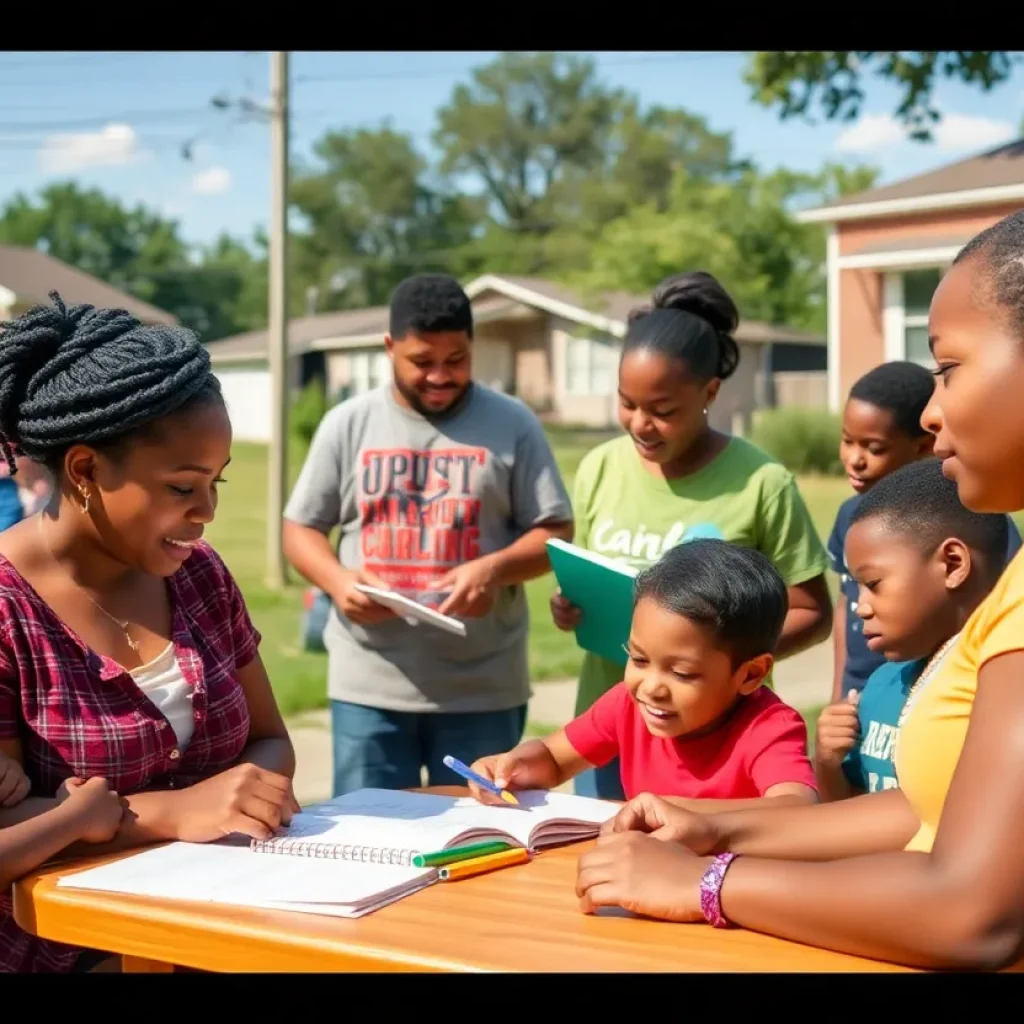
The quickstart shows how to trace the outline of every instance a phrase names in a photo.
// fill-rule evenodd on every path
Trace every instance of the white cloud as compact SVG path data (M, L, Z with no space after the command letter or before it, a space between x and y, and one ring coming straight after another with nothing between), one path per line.
M193 177L190 187L192 192L199 195L210 196L219 195L228 191L232 184L232 174L227 168L220 166L215 166L199 172Z
M43 171L53 173L68 173L91 167L120 166L136 163L151 155L141 148L138 136L131 126L119 123L110 123L97 132L58 134L48 137L43 143L38 154L40 166Z
M864 114L841 133L835 141L834 148L841 152L868 152L905 141L906 133L893 117L887 114Z
M981 116L946 113L931 129L935 147L942 151L955 152L983 150L1010 141L1018 134L1011 123ZM860 153L878 150L907 141L907 130L890 114L865 114L838 136L833 148L841 152Z
M956 114L947 114L933 127L933 138L940 149L953 151L966 150L979 150L1000 145L1017 137L1017 131L1011 123L981 116L971 116Z

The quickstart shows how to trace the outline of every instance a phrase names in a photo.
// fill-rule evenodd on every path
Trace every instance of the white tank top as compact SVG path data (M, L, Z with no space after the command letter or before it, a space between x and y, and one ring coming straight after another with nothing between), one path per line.
M161 712L168 721L175 735L179 748L186 748L192 737L194 725L191 690L182 674L172 642L168 644L164 651L150 662L130 671L130 675L143 693Z

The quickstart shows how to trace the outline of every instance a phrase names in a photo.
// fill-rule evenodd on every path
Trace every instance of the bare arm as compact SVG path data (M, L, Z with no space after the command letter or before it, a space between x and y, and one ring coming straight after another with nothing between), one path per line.
M56 805L55 801L47 801L46 813L39 813L28 819L0 829L0 889L6 889L16 880L26 875L57 855L79 839L82 833L81 819L67 803Z
M788 588L789 608L776 654L776 661L789 657L826 639L832 627L832 610L831 599L824 574L802 583Z
M351 579L352 572L341 565L326 534L315 528L286 519L283 522L282 536L284 553L290 564L308 581L332 597L340 593Z
M818 797L813 789L799 783L782 783L768 788L762 797L735 799L693 799L677 797L665 797L664 799L675 806L701 814L720 814L730 812L748 810L774 810L787 807L797 807L817 804Z
M488 756L475 761L471 769L511 791L527 789L554 789L586 770L595 767L579 755L568 740L564 729L543 739L535 738L524 741L507 753ZM473 795L483 803L494 804L502 803L495 795L470 782L469 787Z
M998 969L1016 961L1024 948L1024 863L1019 856L1024 839L1024 687L1024 652L996 656L982 667L964 748L955 771L931 854L891 853L799 867L776 861L742 858L731 867L722 890L723 912L743 927L839 951L930 968ZM819 825L826 831L825 814L889 797L892 791L820 807Z
M815 757L814 768L820 795L823 801L830 802L848 799L853 796L863 794L863 790L856 789L851 785L842 765L823 761Z
M833 675L833 686L831 702L836 703L842 699L842 686L847 657L846 637L847 617L849 610L848 602L845 596L841 594L836 606L833 625L834 670Z

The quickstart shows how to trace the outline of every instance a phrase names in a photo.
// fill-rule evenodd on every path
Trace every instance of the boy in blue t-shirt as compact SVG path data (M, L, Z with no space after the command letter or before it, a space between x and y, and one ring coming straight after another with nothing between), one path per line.
M863 638L863 625L856 612L858 587L848 570L844 554L845 538L863 495L869 492L879 481L904 466L931 456L934 437L921 427L921 417L934 389L935 379L927 369L913 362L894 361L882 364L861 377L852 387L843 413L840 457L855 494L840 506L827 546L833 569L839 576L841 595L835 609L833 626L834 664L833 703L842 700L853 690L861 690L871 675L886 659L868 647ZM1007 562L1021 548L1021 537L1014 523L1008 518Z
M893 763L901 715L915 683L925 687L972 613L991 590L1006 566L1008 516L970 512L960 502L955 483L943 477L940 460L931 458L905 466L884 478L858 503L846 534L845 561L858 589L855 601L867 649L882 660L861 691L854 691L824 709L817 724L814 759L820 797L824 802L898 786Z

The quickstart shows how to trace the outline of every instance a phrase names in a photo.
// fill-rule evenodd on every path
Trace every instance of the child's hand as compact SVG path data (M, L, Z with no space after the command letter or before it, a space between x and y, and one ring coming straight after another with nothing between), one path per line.
M857 706L859 699L859 691L851 691L845 700L829 705L823 709L818 720L815 741L815 758L819 763L830 766L838 766L857 743L860 732Z
M558 629L568 632L575 630L581 622L581 612L579 608L572 604L563 596L560 590L555 592L550 601L550 609L554 623Z
M106 780L98 777L86 779L69 778L62 784L58 793L58 801L74 819L79 830L79 838L83 841L93 843L108 842L115 837L123 817L124 805L116 792L110 790Z
M534 761L518 749L503 754L487 756L478 760L470 766L473 771L503 788L511 791L537 788L532 778L534 773L531 769ZM482 804L507 806L501 798L470 781L468 785L473 796Z
M9 808L19 804L29 793L31 784L29 779L19 763L10 757L0 754L0 807Z

